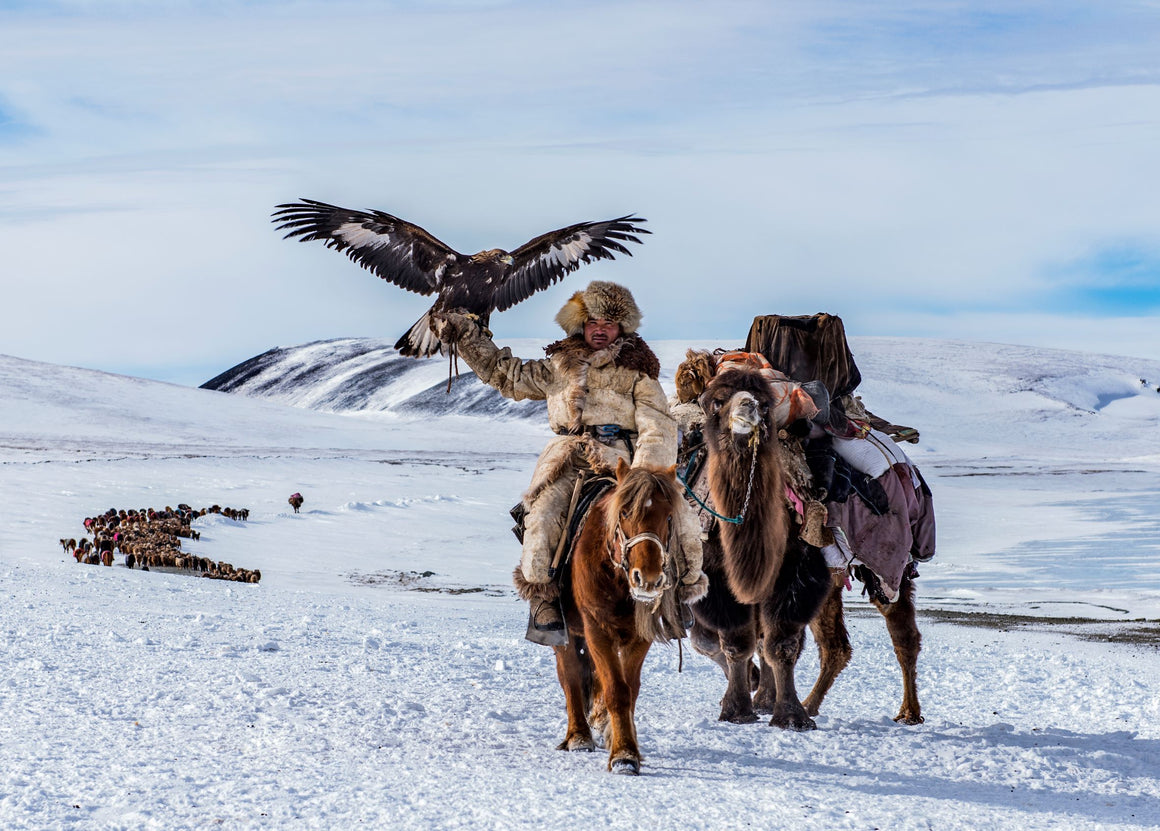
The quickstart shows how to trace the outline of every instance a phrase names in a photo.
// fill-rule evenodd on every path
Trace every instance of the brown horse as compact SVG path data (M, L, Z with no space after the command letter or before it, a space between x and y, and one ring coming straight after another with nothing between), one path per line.
M643 662L654 640L668 641L679 632L672 588L676 580L669 553L674 513L682 498L675 476L675 468L629 467L622 459L616 469L616 486L595 502L574 547L569 574L561 593L570 639L568 645L555 647L558 677L565 694L568 717L567 735L558 749L591 751L595 748L591 728L601 731L609 752L608 769L615 773L638 775L641 758L636 736L635 713Z

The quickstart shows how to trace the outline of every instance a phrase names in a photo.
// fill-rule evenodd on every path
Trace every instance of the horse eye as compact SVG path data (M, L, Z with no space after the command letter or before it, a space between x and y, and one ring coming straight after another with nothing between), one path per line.
M710 409L712 413L716 413L720 410L722 406L722 402L718 400L712 400L710 403Z

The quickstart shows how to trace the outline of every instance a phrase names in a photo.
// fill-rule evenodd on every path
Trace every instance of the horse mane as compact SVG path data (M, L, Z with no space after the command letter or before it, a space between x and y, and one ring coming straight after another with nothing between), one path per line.
M726 516L738 516L743 506L750 479L751 452L748 443L736 441L724 417L726 407L713 411L712 402L730 399L736 392L747 391L764 404L767 415L762 425L750 501L743 521L739 524L718 521L726 580L732 592L741 603L754 604L770 594L780 572L789 536L789 518L785 506L783 473L781 468L777 436L772 420L772 393L766 381L756 369L736 368L721 372L711 381L702 397L707 412L703 431L709 450L708 472L711 495L717 511Z

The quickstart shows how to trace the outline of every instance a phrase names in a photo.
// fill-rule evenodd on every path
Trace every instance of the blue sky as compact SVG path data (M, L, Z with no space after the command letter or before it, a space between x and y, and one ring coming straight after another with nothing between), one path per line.
M341 336L397 337L427 305L319 246L285 242L268 222L273 205L301 197L388 211L416 222L461 251L515 246L554 227L636 211L655 232L630 258L589 266L492 322L499 337L555 337L553 315L570 293L595 278L629 284L643 307L648 338L743 340L754 313L839 313L853 334L1018 342L1160 358L1160 230L1154 195L1160 190L1160 7L1150 2L645 2L217 2L0 2L0 270L6 291L0 353L194 383L267 348Z

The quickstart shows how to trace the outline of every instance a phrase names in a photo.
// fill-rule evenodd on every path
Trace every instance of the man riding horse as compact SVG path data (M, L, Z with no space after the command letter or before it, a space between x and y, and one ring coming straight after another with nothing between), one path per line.
M432 330L444 343L452 343L479 378L511 400L546 399L550 426L557 435L544 447L522 502L525 513L521 560L512 577L521 597L531 602L529 638L553 646L566 640L553 561L567 522L578 477L615 469L619 458L636 465L668 466L676 461L677 429L659 380L659 360L637 332L642 316L629 289L611 282L594 281L583 291L575 293L555 317L567 336L545 347L546 358L526 361L512 355L509 348L500 349L468 315L442 312L432 318ZM698 600L707 592L708 580L703 574L700 527L693 510L683 503L674 527L678 599L685 604Z

